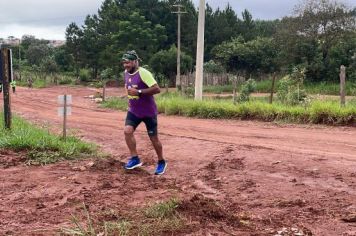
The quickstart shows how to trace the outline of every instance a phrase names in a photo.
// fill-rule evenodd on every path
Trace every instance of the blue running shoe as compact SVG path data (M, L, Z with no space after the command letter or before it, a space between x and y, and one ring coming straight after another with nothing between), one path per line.
M167 166L167 164L165 160L161 160L159 161L158 161L155 173L155 175L160 175L164 174Z
M130 170L131 170L138 167L142 166L142 162L140 160L138 156L134 156L132 157L131 157L129 161L126 163L125 168L125 169Z

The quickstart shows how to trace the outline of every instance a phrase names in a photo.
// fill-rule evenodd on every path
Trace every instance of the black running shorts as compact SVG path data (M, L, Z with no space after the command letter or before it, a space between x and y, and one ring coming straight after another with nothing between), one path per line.
M125 122L125 126L132 126L136 131L136 129L141 122L144 122L146 126L147 132L149 136L155 136L158 134L157 125L157 115L156 115L153 117L148 117L140 118L134 115L133 113L129 112L128 111L127 116Z

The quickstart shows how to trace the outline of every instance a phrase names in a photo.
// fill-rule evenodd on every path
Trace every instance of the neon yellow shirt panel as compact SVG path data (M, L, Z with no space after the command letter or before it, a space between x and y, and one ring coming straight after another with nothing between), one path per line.
M157 83L153 76L151 72L150 72L144 68L140 67L139 70L140 75L141 79L148 87L152 87L153 85L157 84Z

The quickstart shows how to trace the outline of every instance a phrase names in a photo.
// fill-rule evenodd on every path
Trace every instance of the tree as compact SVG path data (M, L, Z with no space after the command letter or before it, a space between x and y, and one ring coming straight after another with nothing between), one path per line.
M272 38L262 38L258 37L257 39L246 42L241 38L243 37L238 37L229 42L224 43L215 47L213 51L216 59L223 65L225 65L226 69L230 72L236 72L244 74L255 74L259 72L266 73L270 73L276 71L278 68L278 64L276 59L278 54L277 48Z
M73 68L72 65L74 61L73 62L73 57L72 55L67 53L67 48L65 45L55 49L54 54L54 59L56 63L61 71L69 71Z
M83 51L82 55L83 55L81 59L85 65L92 69L92 79L96 79L98 75L99 65L99 60L100 52L104 49L104 45L100 44L100 35L97 30L98 28L99 20L96 14L92 16L88 15L85 20L83 27L83 36L81 42L81 46Z
M278 33L277 40L283 49L285 58L290 64L305 64L307 79L314 80L336 79L329 73L331 60L330 53L332 48L340 41L347 40L347 35L352 34L356 30L355 20L355 16L350 9L341 3L331 0L304 0L301 4L296 6L295 11L295 17L283 19Z
M255 23L252 18L252 14L246 9L242 12L242 18L243 18L241 30L242 33L241 34L244 38L247 41L251 40L254 38L255 24Z
M217 63L213 60L211 60L205 63L204 64L204 72L209 73L213 73L220 74L225 72L225 68L220 64Z
M132 13L127 20L119 22L119 31L114 33L112 37L115 50L122 53L127 50L134 49L137 51L141 58L145 60L149 60L150 55L154 53L159 47L159 45L167 39L165 32L165 27L161 25L154 25L149 21L146 20L144 16L141 15L137 12L132 12Z
M74 61L74 65L76 70L76 74L79 75L79 70L82 63L81 64L81 59L83 52L83 48L82 50L81 44L83 40L83 31L75 24L77 23L71 23L66 29L66 49L69 54L72 55Z
M25 51L26 50L28 49L30 45L36 44L39 41L34 37L36 36L30 35L23 35L22 39L21 40L21 45Z
M347 67L347 76L348 80L351 80L356 81L356 33L354 34L350 34L349 39L340 41L330 49L330 68L328 71L328 77L337 78L340 72L340 66L343 65Z
M218 8L214 13L212 9L207 3L206 16L206 35L209 35L209 37L206 37L206 46L205 60L209 60L212 58L211 51L215 46L220 44L224 42L224 41L228 41L235 37L237 37L240 31L237 29L238 23L238 19L236 14L230 5L228 4L224 10L222 11Z
M175 82L176 74L176 61L177 49L174 45L168 50L162 50L153 55L149 63L150 66L155 74L160 74L165 76L166 79L167 77L172 85L174 80ZM181 70L184 74L192 70L193 62L193 61L192 57L183 52L182 51L181 58Z
M53 78L53 82L56 84L58 83L58 77L56 76L53 77L53 76L53 74L58 72L59 70L58 66L55 61L53 57L46 57L41 61L40 68L40 73L44 74L43 78L46 78L47 75L51 75L52 79Z
M119 1L111 0L105 0L98 11L98 19L99 19L97 27L97 32L100 36L98 39L101 46L101 50L99 54L99 68L105 68L109 67L118 70L118 64L119 52L116 52L114 47L112 38L115 33L119 31L119 25L120 21L125 19L128 15L127 11L120 6L121 3Z
M41 44L31 44L28 49L26 55L27 53L27 59L29 63L30 64L39 66L42 60L49 55L49 48L47 45Z

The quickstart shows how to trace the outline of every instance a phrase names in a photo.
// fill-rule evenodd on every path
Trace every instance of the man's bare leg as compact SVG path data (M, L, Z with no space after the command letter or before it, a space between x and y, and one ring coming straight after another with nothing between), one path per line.
M130 152L131 157L136 156L137 156L136 141L134 135L134 131L135 131L133 127L131 126L125 126L124 131L125 136L125 140Z
M157 155L158 156L158 160L163 160L163 148L161 143L158 137L158 135L154 135L156 136L150 136L150 139L153 145Z

